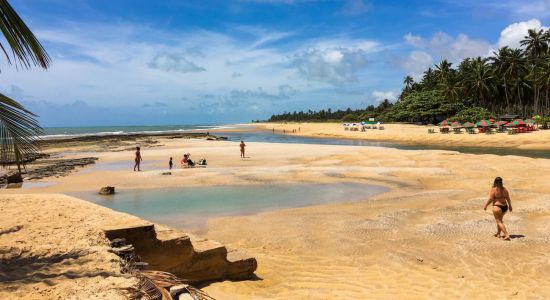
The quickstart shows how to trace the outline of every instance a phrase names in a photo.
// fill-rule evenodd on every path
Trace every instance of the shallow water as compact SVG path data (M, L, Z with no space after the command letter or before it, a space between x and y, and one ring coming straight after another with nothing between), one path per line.
M405 144L390 142L355 139L305 137L293 135L274 134L270 131L251 131L249 132L224 132L218 135L226 136L232 141L238 141L243 140L249 142L287 143L310 144L335 145L360 146L382 147L406 150L442 150L457 151L462 153L477 154L511 155L535 158L543 158L550 159L550 151L546 150L526 150L510 148L482 147L449 146L437 145L419 145Z
M296 184L272 185L220 186L175 188L122 190L111 196L102 196L91 192L72 194L75 196L115 210L125 212L154 222L192 231L202 231L206 229L208 219L221 216L254 214L258 212L313 205L339 202L364 200L372 196L387 191L386 187L353 183L338 183L334 184Z

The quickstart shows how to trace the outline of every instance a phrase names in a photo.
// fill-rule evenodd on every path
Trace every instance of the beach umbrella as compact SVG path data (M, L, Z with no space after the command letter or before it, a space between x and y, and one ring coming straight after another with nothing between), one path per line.
M438 125L443 127L444 126L449 126L449 122L450 124L449 120L445 120L443 121Z
M489 121L494 124L495 122L495 120L491 118L490 117Z
M492 126L492 122L491 122L488 120L482 120L476 123L476 127L488 127Z
M459 127L462 125L457 121L453 122L451 124L452 127Z
M511 127L518 126L524 126L525 124L525 122L524 121L520 119L517 119L509 123L508 124L507 126Z
M497 124L496 125L500 127L501 126L506 126L508 123L505 121L499 121L495 123Z
M467 122L463 124L463 127L468 128L472 128L476 125L470 122Z

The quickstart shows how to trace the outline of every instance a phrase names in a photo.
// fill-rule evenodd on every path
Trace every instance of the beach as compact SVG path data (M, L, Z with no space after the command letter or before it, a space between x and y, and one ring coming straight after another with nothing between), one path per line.
M514 135L509 135L504 133L486 134L482 133L474 134L466 134L463 129L461 134L454 134L452 131L448 134L441 134L436 126L426 125L396 124L382 124L385 130L371 129L367 129L366 132L345 130L341 123L296 123L289 122L285 123L264 123L252 124L257 127L267 130L274 130L278 133L282 133L303 136L329 138L341 138L380 141L403 143L413 145L452 146L467 147L513 148L528 150L550 150L550 130L544 130ZM428 129L434 129L436 133L428 134Z
M95 164L76 169L66 176L43 178L47 186L25 189L0 190L0 211L11 218L2 218L0 240L3 261L12 261L19 256L37 259L75 250L92 253L81 257L47 261L27 279L16 271L2 272L1 297L85 298L93 296L112 299L125 297L124 289L133 284L133 279L120 273L115 257L107 251L107 240L101 235L102 228L118 225L133 225L148 221L61 194L98 191L101 186L113 185L119 190L243 185L360 183L386 187L388 191L362 201L346 202L273 210L254 214L212 218L201 236L247 252L258 261L257 280L211 282L202 288L216 299L290 299L441 298L550 298L550 255L547 250L550 245L550 187L547 183L550 159L465 153L441 150L403 150L392 148L331 145L247 142L246 159L240 159L238 141L153 137L149 143L126 141L120 144L49 145L45 151L56 158L73 159L92 156L99 158ZM504 135L428 134L425 126L386 124L384 129L350 133L334 123L260 124L260 128L289 134L329 138L355 138L418 144L516 148L521 149L550 149L550 130L512 136ZM483 210L493 179L500 175L511 194L514 211L505 216L504 221L513 237L509 242L493 237L496 228L492 212ZM194 159L207 158L207 168L178 168L182 153L191 153ZM133 148L142 144L143 172L133 172ZM176 166L169 176L162 175L171 156L175 158ZM68 271L80 274L77 279L63 274Z

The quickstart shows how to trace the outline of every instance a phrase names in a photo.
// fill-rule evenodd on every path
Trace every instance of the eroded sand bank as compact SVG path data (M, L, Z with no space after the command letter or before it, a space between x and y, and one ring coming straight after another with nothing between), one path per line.
M262 280L213 283L204 289L212 295L222 299L297 298L424 298L428 296L439 298L535 297L550 298L550 232L550 187L547 183L550 160L511 156L477 155L445 151L409 151L386 148L288 144L248 143L246 160L239 159L238 143L200 140L161 140L157 148L143 150L144 161L154 161L141 172L131 172L133 155L131 151L94 153L101 163L114 163L111 169L89 168L66 177L54 179L55 185L37 189L1 191L2 207L13 207L13 193L39 193L43 199L56 199L51 193L97 190L102 185L113 185L121 189L206 185L320 182L360 182L384 185L394 190L365 201L289 209L248 216L221 218L210 221L206 237L219 241L231 247L245 250L258 259L257 275ZM514 212L506 215L505 222L514 238L510 243L492 237L495 227L492 214L481 210L494 176L502 176L513 197ZM192 153L194 159L206 157L210 165L203 169L175 169L170 177L159 174L166 169L168 157L173 156L176 163L186 151ZM32 223L38 212L33 201L22 201L17 207L22 224ZM43 221L53 234L64 232L73 223ZM57 206L60 213L71 215L74 209ZM0 235L3 247L11 245L15 240L5 243ZM28 283L21 283L19 288L26 289ZM92 221L89 228L97 228ZM22 230L20 239L26 239ZM15 196L20 200L28 196Z

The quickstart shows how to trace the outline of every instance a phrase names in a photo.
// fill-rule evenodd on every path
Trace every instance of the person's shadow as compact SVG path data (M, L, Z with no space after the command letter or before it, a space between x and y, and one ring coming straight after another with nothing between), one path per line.
M518 239L525 238L525 235L519 234L511 234L510 237L510 239Z

